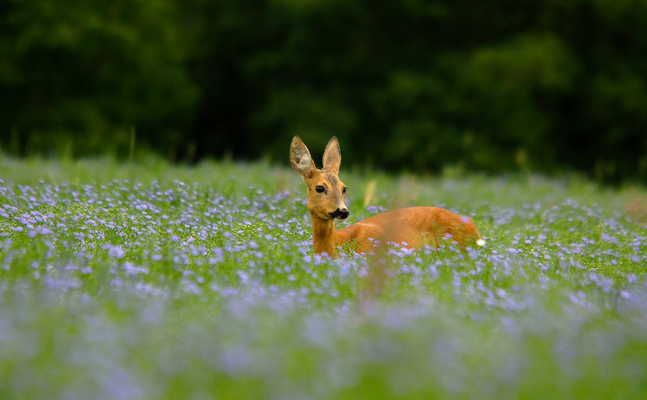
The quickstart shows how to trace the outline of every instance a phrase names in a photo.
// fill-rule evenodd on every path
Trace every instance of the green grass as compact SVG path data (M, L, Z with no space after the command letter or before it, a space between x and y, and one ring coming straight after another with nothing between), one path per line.
M75 161L16 160L0 159L0 398L194 399L209 398L372 398L487 398L500 399L593 398L644 399L647 395L647 227L629 201L642 205L647 194L643 188L606 189L576 177L552 179L529 175L497 177L436 178L341 171L341 179L349 186L350 223L367 217L378 210L409 205L437 205L471 217L488 242L480 252L461 253L448 244L440 249L427 248L411 253L394 248L384 257L345 254L338 260L313 256L303 182L291 169L262 164L204 163L194 167L172 166L154 159L122 164L106 159ZM377 189L365 208L366 188L373 181Z

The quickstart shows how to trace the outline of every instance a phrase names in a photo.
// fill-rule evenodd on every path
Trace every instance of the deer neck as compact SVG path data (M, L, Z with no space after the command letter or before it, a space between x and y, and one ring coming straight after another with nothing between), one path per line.
M314 251L317 255L325 252L330 256L336 256L336 246L337 232L336 232L334 220L324 220L311 213L313 235Z

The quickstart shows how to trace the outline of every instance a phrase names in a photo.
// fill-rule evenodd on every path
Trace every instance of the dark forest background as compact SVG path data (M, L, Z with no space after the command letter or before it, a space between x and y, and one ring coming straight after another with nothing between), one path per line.
M647 180L647 0L397 0L376 2L364 0L3 0L0 4L0 147L5 154L73 157L108 153L127 158L134 145L175 161L194 161L205 157L266 158L285 161L290 138L298 133L317 155L332 135L339 137L346 161L396 170L436 172L448 164L466 170L493 172L525 170L548 172L577 171L603 181Z

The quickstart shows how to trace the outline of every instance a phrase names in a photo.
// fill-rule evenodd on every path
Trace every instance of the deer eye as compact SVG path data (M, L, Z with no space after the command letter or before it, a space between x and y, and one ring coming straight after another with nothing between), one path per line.
M347 190L347 187L344 187L342 191L343 194L345 194Z
M323 193L325 190L326 189L322 186L316 186L316 191L319 193Z

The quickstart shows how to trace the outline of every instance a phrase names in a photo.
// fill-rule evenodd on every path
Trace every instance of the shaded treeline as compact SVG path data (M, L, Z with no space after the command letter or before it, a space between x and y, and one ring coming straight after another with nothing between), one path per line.
M345 158L355 163L374 163L386 168L437 171L447 164L470 170L499 171L526 169L543 171L578 170L604 180L647 178L647 1L561 0L474 0L448 1L399 0L376 2L365 0L97 0L90 2L70 0L4 0L0 5L0 144L5 152L24 155L34 153L77 156L108 151L121 156L129 154L131 142L175 160L225 156L286 159L289 138L298 133L315 149L322 148L332 134L341 138Z

